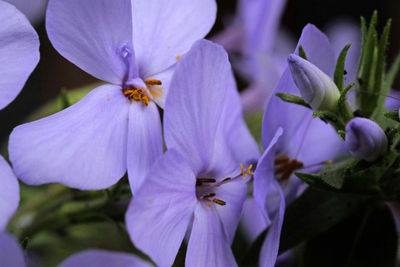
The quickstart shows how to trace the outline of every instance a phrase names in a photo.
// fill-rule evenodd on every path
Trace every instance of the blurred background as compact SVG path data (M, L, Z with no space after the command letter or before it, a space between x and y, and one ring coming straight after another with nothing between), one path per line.
M42 56L39 64L27 82L25 87L16 100L0 113L0 122L2 126L0 132L0 141L6 141L12 129L21 123L29 115L45 103L59 96L62 89L70 90L96 82L95 78L91 77L58 54L52 46L46 34L44 18L44 8L36 7L47 0L30 0L32 5L20 4L27 1L13 0L6 0L15 5L28 15L39 35L41 43L40 51ZM379 18L379 25L382 27L388 18L393 18L392 35L390 39L389 64L400 49L400 33L400 18L400 1L390 0L382 0L378 1L372 0L288 0L281 22L281 26L296 42L303 27L308 23L312 23L323 30L339 20L350 20L359 25L360 16L364 16L368 20L374 9L378 10ZM211 37L219 32L229 25L234 16L237 3L233 0L218 0L218 14L217 21L209 36ZM396 86L400 88L398 81Z

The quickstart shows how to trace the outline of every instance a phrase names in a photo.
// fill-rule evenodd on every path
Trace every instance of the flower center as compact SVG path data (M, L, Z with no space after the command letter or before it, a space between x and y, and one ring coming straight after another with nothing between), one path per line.
M217 204L222 206L226 205L226 202L216 197L217 196L216 192L219 187L225 184L236 180L241 177L245 180L247 175L252 175L254 174L252 170L253 166L251 163L248 168L245 170L243 164L240 164L241 172L237 175L233 177L228 177L218 180L214 178L202 177L196 177L196 195L198 200L206 203L207 206L211 207L212 203Z
M123 89L123 93L125 97L126 97L133 102L140 102L144 104L146 106L148 106L149 102L157 98L162 96L162 86L161 88L162 83L160 80L152 79L147 79L144 83L140 79L140 83L129 85L127 89Z
M304 168L304 164L296 159L293 160L286 156L282 156L275 159L274 163L275 169L275 174L278 180L280 181L284 181L288 180L293 173L297 170Z

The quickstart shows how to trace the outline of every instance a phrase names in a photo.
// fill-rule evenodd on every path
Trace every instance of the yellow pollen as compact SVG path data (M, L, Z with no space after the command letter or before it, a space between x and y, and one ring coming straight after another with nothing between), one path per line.
M181 57L181 55L177 55L176 58L178 61Z
M154 79L147 79L145 82L145 83L147 86L156 85L162 85L162 82L160 80Z
M211 203L209 202L208 202L205 204L209 207L211 207Z
M123 91L124 96L125 96L130 100L133 102L137 101L142 103L146 106L148 106L149 102L149 99L147 95L145 95L143 89L139 89L132 87L132 89L128 89Z
M247 175L252 175L255 173L251 171L253 166L251 163L248 168L245 171L243 163L240 164L241 170L241 172L244 180L245 180Z

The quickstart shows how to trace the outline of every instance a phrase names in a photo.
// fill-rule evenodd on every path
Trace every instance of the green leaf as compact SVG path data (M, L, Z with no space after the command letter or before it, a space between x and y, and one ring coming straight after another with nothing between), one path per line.
M400 122L399 119L399 111L391 111L393 112L388 112L384 114L385 117L395 121Z
M342 92L344 85L344 81L345 63L346 57L351 44L347 44L343 49L338 57L334 74L334 81L340 92Z
M311 106L305 102L303 98L299 96L290 94L280 93L276 93L275 95L285 102L292 103L306 107L310 109L311 109Z
M304 59L307 60L309 59L307 57L305 51L302 45L300 45L299 48L299 56Z
M297 199L287 207L282 230L280 249L280 254L294 247L304 241L308 240L329 229L350 216L370 200L370 197L347 194L342 194L325 191L317 190L309 188Z
M338 102L338 110L341 117L344 122L346 123L352 119L354 117L351 108L347 102L347 94L351 88L352 88L356 85L354 83L350 83L343 91L342 89Z

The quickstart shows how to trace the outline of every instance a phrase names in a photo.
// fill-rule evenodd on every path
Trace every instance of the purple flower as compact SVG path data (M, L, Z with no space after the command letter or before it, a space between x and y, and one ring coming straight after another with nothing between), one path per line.
M15 99L23 87L26 81L37 64L39 60L39 41L36 33L24 15L21 13L12 5L0 0L0 20L2 22L0 26L0 109L2 109Z
M107 267L111 266L116 267L125 267L129 266L136 267L149 267L154 266L149 263L134 255L118 252L113 252L98 250L88 250L75 254L64 261L58 266L63 267Z
M191 228L186 257L186 266L237 266L230 248L246 196L247 186L242 177L251 172L246 163L259 157L258 149L243 120L239 96L237 92L227 55L222 48L208 41L202 40L196 43L190 51L178 63L172 82L164 113L164 128L166 143L168 150L155 164L149 173L146 181L133 199L126 216L128 231L135 246L150 256L158 266L171 266L187 231ZM246 164L245 168L239 168L241 163Z
M332 79L315 65L308 61L292 53L288 58L289 67L294 81L306 103L307 103L315 110L336 110L338 99L339 101L340 94L339 90Z
M58 113L43 119L19 126L11 134L9 147L10 157L17 175L24 182L31 185L55 182L59 182L71 187L82 189L102 189L114 184L128 171L133 193L140 186L150 167L163 151L161 125L157 105L163 108L169 85L170 77L181 54L185 53L195 41L205 36L212 26L215 19L216 5L214 0L177 1L159 0L122 0L118 1L100 0L51 0L48 7L46 24L49 37L55 48L66 58L90 74L109 83L93 90L78 103Z
M152 266L151 264L134 255L118 252L114 252L98 250L87 250L73 255L60 264L60 267L107 267L111 266L116 267L124 267L128 266L143 267L148 267ZM9 234L0 232L0 266L9 267L24 267L28 266L25 259L24 253L15 239Z
M250 87L242 93L242 101L245 112L263 110L285 67L287 55L293 50L294 43L289 36L282 31L278 31L279 22L285 6L286 0L240 0L236 17L232 24L223 32L215 37L214 40L222 45L230 52L240 52L241 56L234 66L238 68L239 72L251 82Z
M284 212L285 204L294 200L304 189L300 180L292 174L296 171L303 171L308 172L316 170L340 154L344 152L344 144L331 126L324 123L320 120L312 118L312 111L304 107L284 102L277 97L272 96L264 114L262 133L263 144L266 149L258 164L254 178L254 197L259 206L263 210L266 221L272 221L269 232L263 245L260 257L260 266L273 266L278 252L280 234ZM325 35L312 25L307 25L303 30L297 47L302 45L310 62L329 75L333 74L335 63L334 51ZM284 73L274 93L300 94L294 82L288 67Z
M0 266L9 267L7 266L18 267L24 267L26 266L25 261L24 254L22 250L17 242L10 234L6 233L0 231Z
M44 18L46 8L48 0L4 0L12 4L20 10L29 20L32 24L36 24L42 22Z
M24 15L13 6L3 1L0 1L0 22L1 20L0 30L0 109L6 107L20 92L29 76L39 61L39 41L36 33ZM3 232L9 220L16 210L19 203L19 186L14 173L4 158L0 156L0 232Z
M353 157L365 160L370 162L375 160L387 150L388 146L388 141L386 135L382 129L378 124L371 120L364 118L353 118L346 126L346 138L345 142L347 148Z

